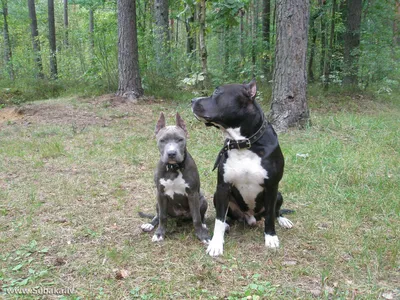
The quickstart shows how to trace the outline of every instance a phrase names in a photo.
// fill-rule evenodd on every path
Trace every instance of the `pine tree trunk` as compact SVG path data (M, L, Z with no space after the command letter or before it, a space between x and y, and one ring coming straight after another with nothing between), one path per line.
M89 40L90 50L91 60L93 64L93 59L95 55L94 52L94 12L93 8L90 8L89 11Z
M347 5L346 26L346 30L344 36L344 73L343 84L346 85L354 85L354 86L358 84L358 60L359 56L358 52L358 48L360 44L361 12L362 14L362 0L348 0Z
M271 74L270 69L270 62L269 58L270 50L270 31L271 9L271 5L270 0L263 0L263 7L262 28L262 34L264 45L264 52L266 53L263 58L262 62L263 72L266 79L269 80Z
M332 7L331 24L329 42L329 47L328 47L326 60L324 66L324 79L325 77L324 84L324 90L328 90L330 79L331 68L332 68L331 64L333 52L334 43L335 25L336 2L336 1L337 0L333 0L332 3Z
M170 39L169 30L169 25L168 23L169 19L168 4L168 0L154 0L155 26L154 30L156 37L155 43L156 61L156 68L158 73L161 74L166 73L169 65L169 60L168 56L169 52L169 43Z
M202 65L202 72L204 76L206 79L204 80L207 80L207 72L208 74L207 65L207 55L206 42L205 37L206 39L205 27L206 7L206 2L205 0L201 0L200 2L199 17L199 40L200 54Z
M38 28L37 23L35 4L35 0L28 0L28 4L29 16L31 20L31 25L30 23L32 40L33 49L35 57L35 61L37 66L37 72L36 76L39 78L44 78L43 71L43 67L42 63L40 45Z
M7 0L2 0L2 6L4 22L3 35L4 33L4 55L6 67L9 74L10 79L14 81L14 74L12 60L12 51L10 41L8 25L8 11Z
M48 0L48 13L49 35L50 57L50 68L51 78L53 79L57 79L57 68L56 47L56 35L55 28L54 7L54 0Z
M119 85L117 95L128 98L128 100L134 101L143 95L143 90L139 70L139 62L136 20L136 0L118 0L117 4L118 6L118 59Z
M309 0L277 0L277 31L275 55L275 62L273 78L273 87L270 120L277 131L284 131L291 127L304 127L309 121L309 112L306 97L307 76L306 67L307 45L307 40L309 16Z
M69 24L68 11L68 0L63 0L63 6L64 24L64 42L63 42L66 47L69 45L68 28Z

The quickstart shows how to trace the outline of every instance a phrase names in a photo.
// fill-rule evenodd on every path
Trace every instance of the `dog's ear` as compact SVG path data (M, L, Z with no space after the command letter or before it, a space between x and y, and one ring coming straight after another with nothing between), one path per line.
M166 126L165 117L162 111L160 114L160 116L155 128L155 132L156 136L157 134L160 130Z
M253 100L254 100L256 95L257 89L256 84L256 80L253 78L251 82L248 85L247 83L248 94L249 92L249 97Z
M183 120L177 111L176 116L176 126L177 126L183 129L185 133L185 134L188 138L188 133L185 122Z

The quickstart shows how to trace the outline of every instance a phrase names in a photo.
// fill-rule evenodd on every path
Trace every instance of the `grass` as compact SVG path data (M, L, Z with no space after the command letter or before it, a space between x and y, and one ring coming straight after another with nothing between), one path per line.
M155 203L153 180L153 170L158 159L153 132L160 110L165 112L171 125L175 111L179 111L187 124L190 135L188 147L198 166L204 191L210 204L207 223L212 229L215 213L211 200L216 184L216 172L211 171L215 157L223 142L220 134L215 128L207 128L194 119L186 102L160 101L135 105L116 103L106 98L50 100L29 105L36 113L15 121L0 124L0 287L5 299L36 299L33 291L46 287L51 292L69 288L59 299L158 299L163 298L194 299L261 299L265 298L284 299L370 299L398 297L400 220L399 188L400 176L400 107L397 103L344 98L313 96L310 100L313 126L303 131L293 130L279 136L286 161L285 174L280 187L284 197L284 207L297 211L290 218L296 226L291 230L277 229L282 247L275 253L264 248L261 222L255 229L237 223L226 238L224 257L213 259L205 254L205 247L195 238L191 224L176 228L174 222L169 222L167 238L162 244L151 243L151 235L141 232L139 227L145 220L138 218L137 211L153 212ZM15 289L30 289L31 295L4 294Z

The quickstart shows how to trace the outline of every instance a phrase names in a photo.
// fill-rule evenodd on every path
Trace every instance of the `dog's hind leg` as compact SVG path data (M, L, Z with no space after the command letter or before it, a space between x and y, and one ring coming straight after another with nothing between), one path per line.
M283 198L280 192L279 191L277 195L276 210L276 218L277 220L279 225L283 228L289 229L293 227L293 223L288 219L282 216L282 212L280 209L283 203Z

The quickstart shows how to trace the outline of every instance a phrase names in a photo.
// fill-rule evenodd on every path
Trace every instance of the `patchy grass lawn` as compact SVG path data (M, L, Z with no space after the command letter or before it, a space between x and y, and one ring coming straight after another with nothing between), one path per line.
M94 99L62 99L36 102L13 111L0 111L0 170L0 294L5 298L37 299L37 293L46 294L46 299L157 299L162 298L185 299L196 298L259 299L263 298L286 299L332 298L349 299L394 299L400 296L399 284L400 272L399 250L400 222L399 184L400 180L400 106L392 103L375 103L361 99L348 99L344 103L324 105L317 99L312 100L312 127L302 131L292 131L280 135L280 141L286 160L285 174L280 188L285 200L284 207L297 211L290 218L296 226L291 230L278 229L281 247L277 253L264 248L262 221L256 228L249 228L243 224L235 224L226 238L224 257L213 259L205 254L205 246L196 239L191 224L178 227L171 221L168 228L167 239L159 244L151 243L151 234L142 233L139 227L145 220L138 218L137 211L154 212L153 170L158 159L153 131L160 111L165 111L171 125L176 110L180 112L187 124L190 135L188 147L198 166L204 191L209 202L208 225L212 230L215 213L211 200L216 184L216 173L211 171L215 157L222 144L221 133L194 120L187 102L153 101L136 105L125 103L109 95ZM28 295L9 294L15 291L32 293Z

